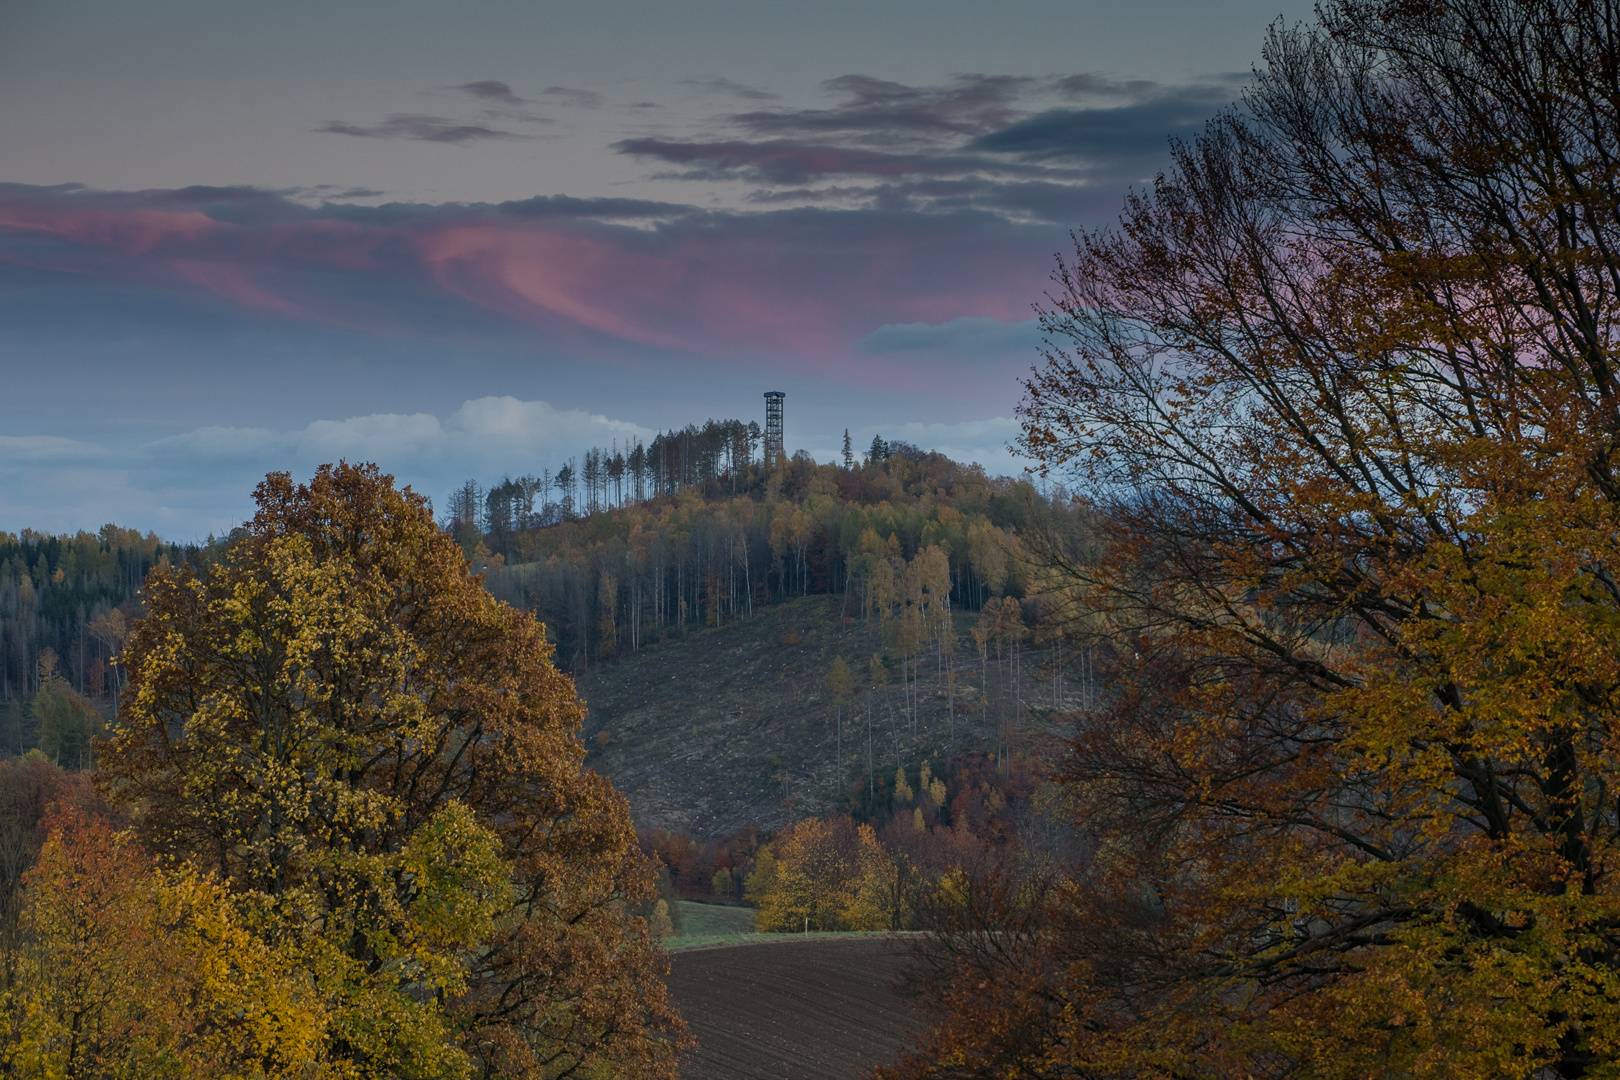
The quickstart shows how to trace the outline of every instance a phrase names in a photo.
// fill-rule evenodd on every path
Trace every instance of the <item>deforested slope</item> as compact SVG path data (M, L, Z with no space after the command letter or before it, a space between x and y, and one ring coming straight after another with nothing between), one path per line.
M999 647L992 639L981 654L973 635L981 614L957 612L947 633L956 655L935 647L900 663L878 623L844 615L840 598L812 596L770 606L749 620L692 633L581 674L577 684L589 710L584 731L589 765L605 775L628 799L638 825L704 837L755 827L764 831L840 808L859 812L872 799L885 799L897 767L942 762L961 752L1014 753L1051 734L1055 723L1087 693L1082 655L1058 644ZM848 700L839 708L828 685L828 674L838 658L853 672ZM1060 656L1065 674L1056 678Z

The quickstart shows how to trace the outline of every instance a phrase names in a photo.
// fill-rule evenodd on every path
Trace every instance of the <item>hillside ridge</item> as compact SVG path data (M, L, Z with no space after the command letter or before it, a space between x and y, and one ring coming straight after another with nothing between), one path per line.
M1048 736L1056 714L1050 703L1056 688L1063 704L1072 706L1078 687L1053 687L1049 650L1027 650L1020 662L1025 694L1023 710L1013 710L1013 657L981 659L969 633L975 614L956 614L956 715L953 724L949 708L951 693L933 652L921 655L913 725L894 659L880 666L882 682L872 682L872 658L885 652L879 625L842 617L839 597L811 596L775 604L748 620L693 632L583 673L575 680L588 712L583 732L590 766L607 777L628 798L637 825L706 837L753 827L768 831L800 819L863 806L869 774L881 799L898 767L945 760L964 752L994 753L1011 743ZM850 702L844 708L841 769L836 709L825 678L837 656L859 674ZM868 714L871 718L871 770L868 774Z

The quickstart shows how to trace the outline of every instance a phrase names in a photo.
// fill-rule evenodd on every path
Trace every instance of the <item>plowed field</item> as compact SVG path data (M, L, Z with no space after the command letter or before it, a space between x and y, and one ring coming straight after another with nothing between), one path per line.
M906 960L906 943L875 935L871 937L774 942L674 951L668 986L700 1046L682 1061L681 1080L851 1080L867 1067L893 1058L914 1019L909 1004L892 989Z

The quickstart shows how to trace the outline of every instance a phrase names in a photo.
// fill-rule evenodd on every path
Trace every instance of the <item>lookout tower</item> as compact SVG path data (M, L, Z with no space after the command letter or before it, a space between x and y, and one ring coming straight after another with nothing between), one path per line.
M767 466L774 465L778 458L784 454L783 427L783 405L785 394L779 391L764 392L766 407L766 421L764 437L764 456Z

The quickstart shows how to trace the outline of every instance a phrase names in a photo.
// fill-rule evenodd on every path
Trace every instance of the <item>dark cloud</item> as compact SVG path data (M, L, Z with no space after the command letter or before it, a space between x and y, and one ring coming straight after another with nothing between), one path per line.
M911 86L861 75L844 76L823 85L841 100L831 108L757 110L718 118L722 136L685 139L664 135L625 139L613 145L618 152L677 168L655 178L739 182L758 186L743 198L757 207L802 204L932 212L975 211L1001 213L1014 220L1074 223L1116 208L1121 188L1149 179L1166 164L1170 139L1195 135L1210 116L1239 97L1242 76L1220 76L1180 86L1086 74L1044 79L980 74L959 76L935 86Z
M683 84L715 92L723 93L749 100L775 100L780 96L765 90L753 87L722 77L707 77L683 79Z
M896 177L912 175L957 175L976 173L1029 176L1054 174L1054 170L1038 165L984 155L889 153L867 148L775 140L766 142L731 141L710 143L674 141L644 138L621 141L613 146L622 153L689 167L689 171L677 175L683 179L741 179L774 185L803 184L822 177Z
M962 75L941 86L912 87L863 75L848 75L823 83L824 89L845 99L832 108L762 110L733 115L728 120L751 133L782 136L839 135L886 145L897 139L934 141L985 134L1006 125L1020 114L1016 104L1019 94L1037 83L1031 78L1010 76Z
M622 198L579 198L560 196L538 196L530 199L503 203L494 208L497 213L504 216L535 219L553 217L591 219L607 221L632 220L667 220L701 212L688 205L657 201Z
M379 124L364 126L338 121L328 121L316 129L320 132L365 138L398 139L460 145L480 141L526 140L530 136L476 123L468 123L442 117L414 114L393 114Z
M1107 76L1096 73L1081 73L1060 78L1055 81L1055 89L1064 96L1073 98L1107 96L1111 97L1140 98L1152 96L1163 91L1163 85L1150 80L1133 80L1119 81Z
M750 204L767 206L772 205L825 204L864 205L869 201L875 188L871 186L855 185L825 185L818 187L805 187L771 190L757 190L748 194L747 200Z
M288 194L304 194L327 199L347 199L374 198L382 196L385 192L375 189L356 187L342 188L338 185L320 184L288 192Z
M26 205L93 206L97 209L116 212L154 210L181 212L199 212L214 221L248 224L271 224L302 219L312 212L294 199L298 197L333 197L317 189L270 190L256 187L195 185L182 188L116 192L97 191L76 183L47 187L0 183L0 203L17 200Z
M863 175L892 176L946 170L960 171L960 167L919 155L896 155L868 149L797 143L786 141L757 142L735 141L708 143L672 141L644 138L620 141L614 148L626 154L694 168L683 178L712 179L745 174L747 179L770 184L802 184L814 177Z
M504 82L493 80L483 80L459 85L456 89L463 91L480 100L513 106L521 106L530 102L515 94L509 85Z
M550 98L564 105L588 108L595 108L601 105L602 99L599 93L592 91L575 89L558 86L552 86L541 92L542 96Z
M1199 132L1213 113L1232 102L1233 94L1211 87L1180 88L1142 103L1096 108L1046 110L968 142L967 149L984 153L1017 155L1029 161L1087 160L1127 157L1161 153L1170 138L1187 138Z

